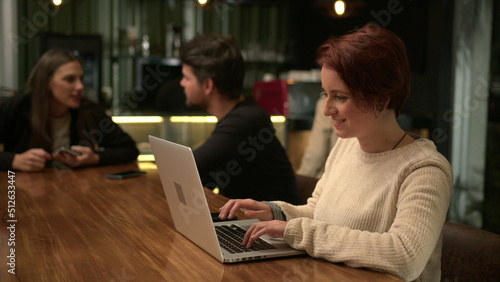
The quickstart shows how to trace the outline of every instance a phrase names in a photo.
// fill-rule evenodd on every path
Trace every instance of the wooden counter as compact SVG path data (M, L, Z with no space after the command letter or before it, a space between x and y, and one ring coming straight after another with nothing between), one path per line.
M400 281L392 276L363 269L357 269L305 256L230 264L222 264L175 231L155 164L146 163L88 168L73 170L50 169L37 173L17 172L11 176L16 188L9 187L8 171L0 171L0 212L2 219L0 230L0 281L243 281ZM122 180L106 179L105 174L138 168L148 171L146 175ZM207 190L206 193L210 207L214 211L225 203L226 199ZM8 273L12 265L7 264L15 258L15 274ZM9 197L16 198L9 202Z

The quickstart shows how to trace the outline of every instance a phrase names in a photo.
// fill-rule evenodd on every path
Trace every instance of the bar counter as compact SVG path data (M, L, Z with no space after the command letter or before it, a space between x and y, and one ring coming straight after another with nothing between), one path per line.
M72 169L48 168L41 172L31 173L0 171L0 212L2 216L0 231L0 281L301 281L401 281L393 276L364 269L358 269L313 258L306 255L292 258L283 258L233 264L222 264L175 231L155 164L149 163L133 164ZM138 168L145 170L147 174L132 178L119 180L105 178L106 174L129 170ZM226 203L226 198L206 190L207 200L212 211Z

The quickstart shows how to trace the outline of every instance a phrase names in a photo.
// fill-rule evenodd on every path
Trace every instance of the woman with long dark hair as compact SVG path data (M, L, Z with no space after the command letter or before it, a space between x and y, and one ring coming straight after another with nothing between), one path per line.
M72 167L121 163L133 161L137 158L138 152L134 140L109 118L99 105L83 97L83 73L81 60L70 51L63 49L52 49L44 53L32 70L27 82L25 92L5 101L0 104L0 141L4 146L3 152L0 152L0 169L4 170L9 169L24 171L41 171L49 162L54 160ZM70 147L77 154L70 155L63 152L52 153L61 147Z

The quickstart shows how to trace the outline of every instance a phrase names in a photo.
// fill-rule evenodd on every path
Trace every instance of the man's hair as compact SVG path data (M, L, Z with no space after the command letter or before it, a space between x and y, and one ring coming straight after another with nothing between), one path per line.
M238 47L235 39L231 36L207 34L197 36L182 46L180 56L182 63L192 67L194 74L200 83L207 78L211 78L221 94L231 99L238 99L242 93L243 87L243 83L245 72L245 66L243 58Z
M326 67L336 71L351 93L354 100L369 106L373 109L378 104L387 104L387 109L394 109L397 118L410 93L411 73L404 43L396 34L378 25L369 24L356 31L337 38L327 40L318 50L317 63L322 67Z

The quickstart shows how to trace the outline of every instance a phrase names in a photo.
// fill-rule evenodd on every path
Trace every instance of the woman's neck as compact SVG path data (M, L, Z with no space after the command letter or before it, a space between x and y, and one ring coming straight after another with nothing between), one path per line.
M368 153L378 153L392 150L401 147L410 143L412 138L409 138L405 131L401 128L394 118L394 121L386 122L382 124L375 130L371 134L362 137L358 137L358 141L362 150Z
M70 109L66 107L59 106L55 106L53 103L51 106L50 113L50 117L55 118L63 117L70 114Z
M70 112L70 108L59 102L53 98L50 101L50 107L49 114L50 112L50 117L55 118L62 117L68 115Z

